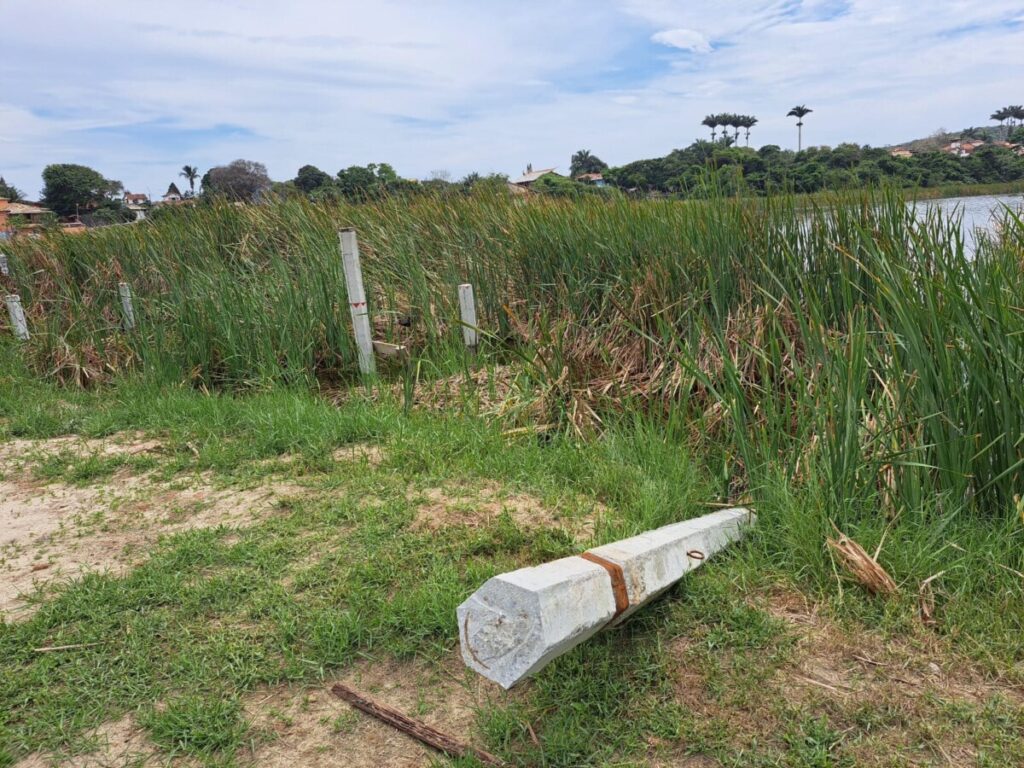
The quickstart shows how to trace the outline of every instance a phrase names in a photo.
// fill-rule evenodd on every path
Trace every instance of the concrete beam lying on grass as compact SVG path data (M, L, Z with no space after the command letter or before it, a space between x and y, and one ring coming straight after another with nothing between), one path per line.
M619 623L679 581L688 572L699 566L709 557L740 537L756 518L748 509L732 508L651 531L634 537L595 548L586 553L496 576L487 582L457 609L462 657L469 667L507 689L546 666L551 661L590 638L606 626Z

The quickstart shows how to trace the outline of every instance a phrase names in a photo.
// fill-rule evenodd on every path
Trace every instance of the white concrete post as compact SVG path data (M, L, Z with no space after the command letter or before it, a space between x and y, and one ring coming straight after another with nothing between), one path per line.
M463 327L463 334L465 345L471 350L475 351L478 343L477 320L473 288L472 284L462 284L457 287L460 307L460 315Z
M375 359L367 303L362 278L356 231L348 227L339 233L342 253L345 279L358 354L360 371L364 374L375 374Z
M657 529L632 538L599 547L579 555L493 577L457 608L462 658L469 667L507 689L546 666L549 662L580 644L605 627L620 622L678 582L688 572L700 566L706 559L740 537L756 517L746 509L733 508Z
M130 331L134 329L136 324L133 305L131 288L127 282L119 282L119 292L123 315L123 321L125 330Z
M5 276L9 276L10 274L8 258L6 254L0 252L0 275Z
M22 307L20 297L12 294L6 296L6 304L12 327L16 338L22 341L28 341L30 336L24 311Z

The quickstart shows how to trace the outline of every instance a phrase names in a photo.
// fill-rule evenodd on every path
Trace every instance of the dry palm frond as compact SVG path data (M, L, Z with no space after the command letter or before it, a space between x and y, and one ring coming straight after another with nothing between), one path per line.
M836 555L839 561L854 579L873 594L885 596L893 594L897 591L897 585L890 575L879 564L876 558L869 555L861 545L836 529L838 539L827 538L827 543L829 547Z

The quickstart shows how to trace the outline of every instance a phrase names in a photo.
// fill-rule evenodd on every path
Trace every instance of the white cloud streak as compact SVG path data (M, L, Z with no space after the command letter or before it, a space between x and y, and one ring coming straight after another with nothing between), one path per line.
M697 53L708 53L712 50L712 46L704 35L694 30L677 28L663 30L654 34L651 39L656 43Z

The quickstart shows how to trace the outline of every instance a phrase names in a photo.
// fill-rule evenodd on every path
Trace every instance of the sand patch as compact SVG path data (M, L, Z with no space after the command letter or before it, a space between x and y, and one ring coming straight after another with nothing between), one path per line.
M869 700L892 689L895 694L903 692L912 697L932 695L945 700L982 704L997 694L1024 706L1024 692L1018 687L987 677L969 660L959 658L942 637L923 628L898 638L884 638L878 634L837 624L824 615L803 596L784 589L771 594L762 608L791 626L797 638L797 651L794 665L784 672L795 674L792 685L795 690L808 687Z
M119 456L131 456L161 452L162 444L159 440L146 438L142 433L124 432L107 438L89 439L74 435L38 440L15 439L0 443L0 466L12 462L25 462L62 454L70 454L77 457L96 456L106 457Z
M595 521L603 510L599 504L591 504L589 510L580 510L583 505L578 499L562 505L550 506L531 494L515 492L511 493L496 484L490 484L478 489L463 489L451 487L440 487L408 492L408 499L417 506L412 526L414 530L435 532L445 528L460 526L476 528L492 525L505 513L521 528L528 530L547 528L564 528L576 539L587 539L593 536Z
M338 448L332 454L332 459L339 463L366 463L373 468L378 466L385 460L385 452L381 446L368 443L353 443Z
M55 765L67 766L71 768L122 768L129 766L144 768L166 764L166 760L157 759L157 750L131 716L127 715L119 720L104 724L89 734L89 739L96 744L96 749L89 753L70 756L32 754L15 764L15 768L50 768Z
M742 661L740 652L724 649L715 652L709 667L705 644L687 636L675 639L672 646L676 700L703 721L727 723L737 749L753 741L787 750L780 738L802 721L826 716L831 727L842 735L843 753L854 758L857 765L876 765L898 755L904 765L946 764L946 754L958 764L973 764L979 752L972 728L957 724L935 731L934 724L944 721L943 706L965 706L980 709L1000 699L1021 711L1024 700L1021 691L1010 685L986 678L974 664L957 656L943 639L925 630L895 640L859 627L840 626L797 592L781 589L750 602L787 624L796 643L786 660L773 669L770 658L757 659L757 651L748 651ZM733 670L764 670L764 680L758 679L756 694L729 680ZM711 679L724 671L726 682Z
M340 677L315 687L284 686L250 695L246 710L254 729L262 732L265 739L251 756L252 764L274 768L297 765L319 767L346 765L350 768L375 768L382 765L397 768L418 768L431 765L440 755L400 732L360 712L330 693L330 686L339 681L375 700L419 719L461 741L482 747L474 726L476 710L506 699L507 695L496 686L466 671L454 652L440 662L382 660L361 662Z
M0 480L0 614L11 620L23 618L30 612L20 596L47 584L75 578L88 571L124 572L144 559L150 547L160 536L191 529L223 525L246 526L265 518L281 506L282 500L309 492L299 485L272 482L249 489L215 488L209 476L200 475L168 482L155 481L150 475L135 476L123 470L104 480L104 485L81 487L33 482L23 477Z

